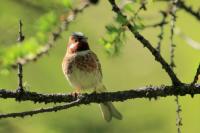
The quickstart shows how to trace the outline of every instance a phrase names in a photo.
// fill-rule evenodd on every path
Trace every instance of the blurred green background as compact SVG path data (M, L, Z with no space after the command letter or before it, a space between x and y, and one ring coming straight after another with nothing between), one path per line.
M165 71L161 69L161 65L155 61L153 56L127 31L127 40L121 50L120 55L113 57L109 57L102 46L98 42L99 38L103 37L105 33L105 24L112 23L114 14L111 10L111 7L107 1L100 1L99 5L90 6L71 23L68 30L62 34L62 38L57 41L55 47L51 49L48 55L41 58L36 62L27 64L24 68L24 79L30 91L34 91L42 93L65 93L72 92L74 88L70 87L61 70L61 63L66 50L67 39L71 32L76 31L82 31L89 39L89 43L91 48L98 56L101 62L104 76L104 83L110 91L124 90L137 88L148 85L153 85L170 84L170 80ZM57 112L41 114L30 117L12 119L14 118L0 120L0 133L68 133L89 133L119 133L123 132L130 133L176 133L176 105L174 101L175 97L167 97L156 100L138 99L115 103L125 118L121 121L114 120L107 124L101 116L98 104L93 104L86 106L75 107L71 109ZM24 25L24 33L28 39L33 35L35 30L34 25L39 17L50 11L54 10L61 13L60 6L57 7L58 0L32 0L1 0L0 9L0 48L7 48L16 42L18 31L18 21L20 17L23 21ZM177 46L175 52L175 60L176 66L175 71L182 81L188 83L192 81L197 67L200 60L200 51L191 47L180 37L176 35L175 42ZM192 98L190 96L180 97L180 101L182 109L183 127L182 126L183 133L200 133L200 128L199 124L200 120L200 96L197 95ZM185 34L195 40L200 42L199 33L200 35L200 24L196 19L182 11L178 11L177 26ZM15 112L49 106L52 104L44 105L34 104L30 102L24 102L18 103L13 100L8 100L0 99L0 113ZM145 24L150 24L154 22L159 22L161 18L157 11L167 6L166 4L154 2L148 5L149 11L140 13L144 16ZM0 88L10 88L14 90L17 86L17 70L12 70L8 75L0 75ZM149 28L141 33L155 45L158 40L157 36L160 32L159 28ZM165 30L164 42L161 49L163 57L169 62L169 25ZM192 0L187 2L196 9L200 5L198 0Z

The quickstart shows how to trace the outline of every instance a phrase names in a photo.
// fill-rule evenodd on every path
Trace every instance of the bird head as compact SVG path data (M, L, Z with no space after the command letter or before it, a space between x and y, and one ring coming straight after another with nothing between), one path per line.
M89 46L87 41L87 37L85 37L83 33L79 32L73 32L69 38L67 49L68 52L70 53L81 52L79 51L89 50Z

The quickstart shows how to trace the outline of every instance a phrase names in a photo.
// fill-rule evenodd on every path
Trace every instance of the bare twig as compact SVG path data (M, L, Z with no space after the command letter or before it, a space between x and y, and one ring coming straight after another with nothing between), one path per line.
M170 38L170 65L172 69L175 67L174 58L174 51L176 46L174 42L174 33L176 18L177 18L176 15L176 9L177 11L176 7L177 9L176 4L176 0L172 0L172 4L170 13L171 15L171 22L170 33L171 31Z
M67 109L74 106L78 106L80 104L80 100L79 99L70 103L65 103L67 104L51 107L47 108L43 108L35 110L20 112L14 113L0 114L0 119L5 118L10 118L10 117L14 118L19 117L24 118L26 116L32 116L36 114L50 112L55 112L61 110Z
M167 24L169 23L166 21L165 22L161 21L162 22L154 23L156 24L145 25L144 28L151 28L162 27Z
M142 10L146 10L147 8L146 7L147 1L146 0L142 0L140 4L140 6L135 13L132 20L135 20L138 16L139 12Z
M193 84L197 83L199 75L200 75L200 63L197 69L196 73L194 77L194 79L191 84L191 85L195 85Z
M20 93L23 92L23 67L21 63L18 63L18 87L17 91ZM19 43L23 42L23 41L25 37L22 32L22 27L23 25L21 20L19 20L19 35L18 39Z
M182 119L181 114L180 114L182 110L181 107L179 100L179 98L177 95L175 99L176 105L176 120L177 132L180 133L181 133Z
M179 7L179 8L184 10L188 13L193 16L198 20L200 20L200 11L199 10L195 11L191 8L193 7L187 5L184 0L177 0L177 4L176 2L177 7ZM162 1L160 2L164 1L162 2L168 2L171 0L158 0L156 1Z
M153 47L151 43L138 32L137 32L132 24L128 21L126 16L123 14L122 13L120 9L117 5L115 1L116 0L109 0L109 1L112 6L114 12L119 15L123 17L124 20L126 20L126 24L125 24L128 28L133 34L137 40L141 42L143 45L145 47L150 51L155 58L155 60L159 62L162 66L162 67L167 73L171 79L171 80L174 85L178 85L182 84L180 80L179 80L174 72L170 67L170 66L164 59L157 50Z
M176 15L177 7L177 5L176 7L178 1L176 0L171 0L171 8L170 12L171 16L171 23L170 32L171 30L170 39L170 65L173 70L175 66L174 57L174 53L176 45L175 46L174 39L174 33L175 25L177 17ZM181 116L180 112L181 114L181 106L179 102L179 98L177 95L175 99L176 105L176 120L177 132L180 133L181 133L182 120Z
M164 31L164 27L165 25L164 24L168 23L166 21L167 17L167 13L163 11L159 12L162 14L162 19L159 26L160 26L160 34L158 35L159 41L158 42L157 49L160 53L161 52L160 47L161 49L161 44L163 40Z

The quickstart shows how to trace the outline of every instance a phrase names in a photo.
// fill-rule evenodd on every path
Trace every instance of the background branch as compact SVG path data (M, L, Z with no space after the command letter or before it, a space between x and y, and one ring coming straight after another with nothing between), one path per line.
M188 13L193 16L198 20L200 20L200 12L198 11L194 11L191 6L186 5L185 1L181 0L178 0L177 5L178 7L184 10Z

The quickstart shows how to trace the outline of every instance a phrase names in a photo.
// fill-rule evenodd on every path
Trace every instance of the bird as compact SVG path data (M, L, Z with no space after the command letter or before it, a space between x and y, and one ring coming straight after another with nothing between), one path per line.
M69 37L67 45L66 53L63 59L62 64L62 69L65 76L72 87L75 88L75 94L80 94L82 90L91 89L93 90L93 93L99 93L106 92L107 90L105 86L102 82L102 72L101 65L98 58L96 54L91 50L87 41L88 38L81 32L73 32ZM112 118L115 118L119 120L122 120L122 115L115 107L112 103L113 102L103 102L105 103L100 103L100 107L102 114L103 118L108 122L112 120Z

